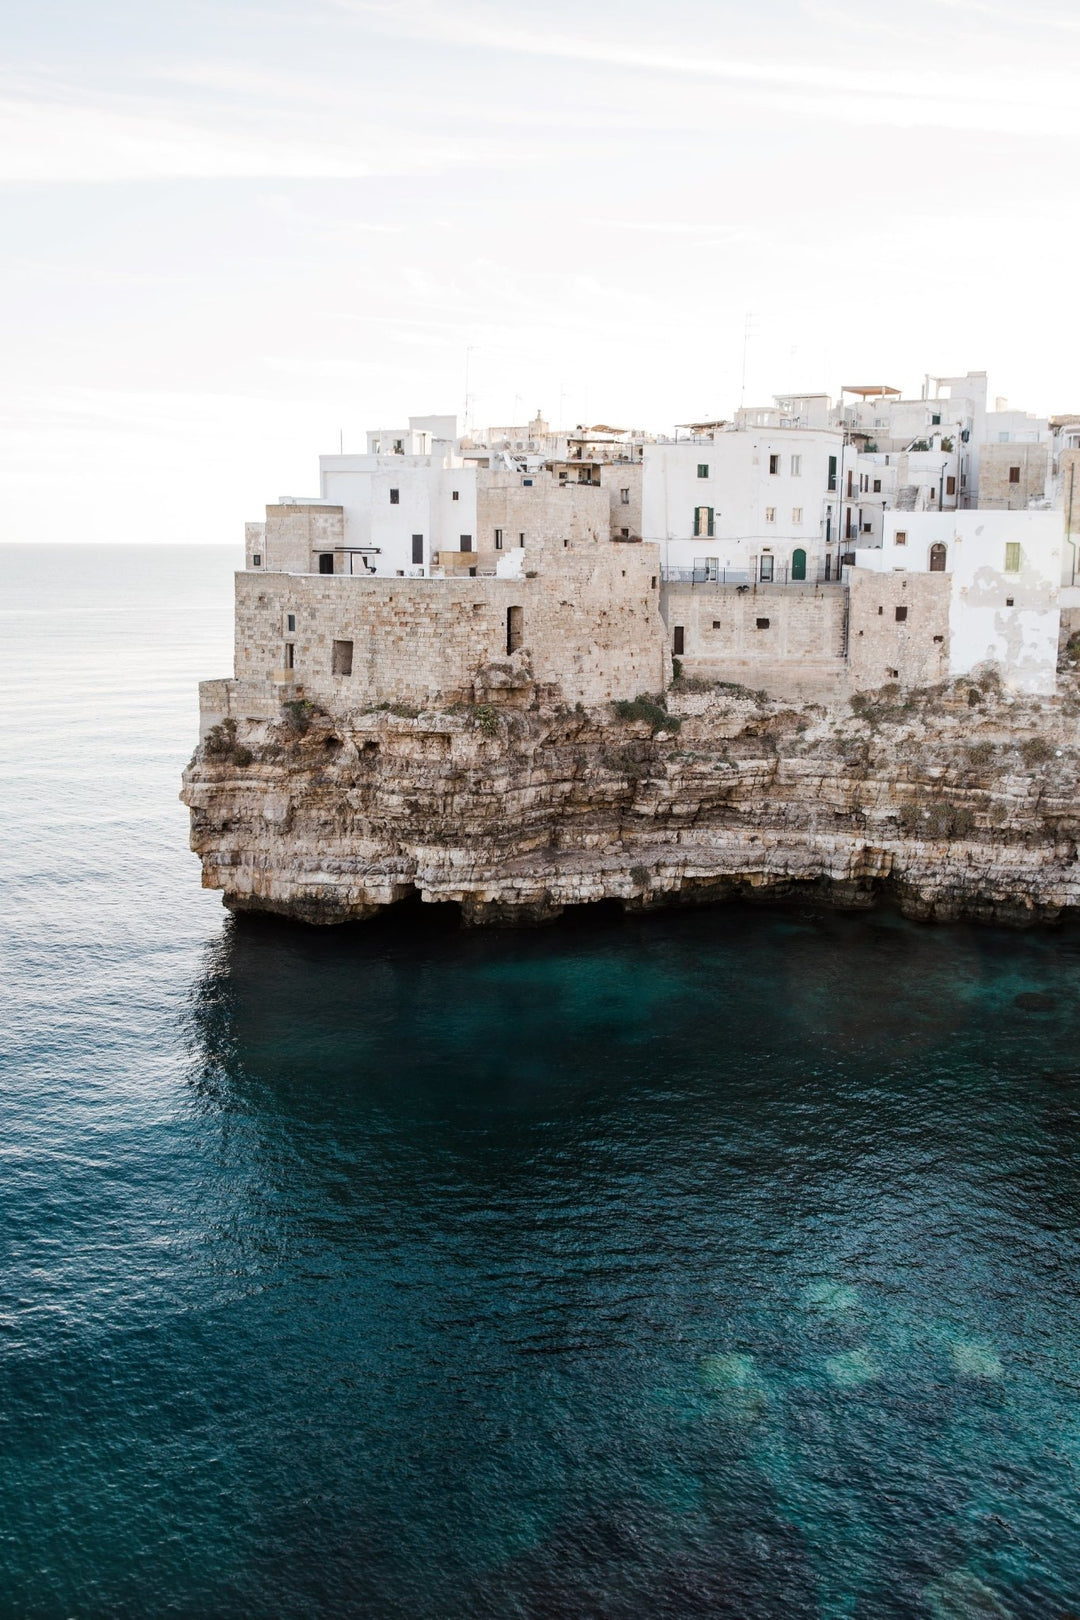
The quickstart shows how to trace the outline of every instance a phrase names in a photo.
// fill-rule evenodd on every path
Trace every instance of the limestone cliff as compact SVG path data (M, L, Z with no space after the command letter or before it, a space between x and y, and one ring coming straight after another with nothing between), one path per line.
M417 891L427 901L457 901L467 922L535 921L556 915L567 906L613 898L634 909L699 899L816 894L838 905L866 905L885 893L916 917L1048 921L1080 905L1080 753L1074 696L1039 703L1005 698L990 684L963 683L924 697L887 689L841 710L791 706L723 687L670 693L667 711L645 704L583 709L480 706L417 714L399 710L329 714L296 703L281 722L241 721L203 744L185 774L182 798L191 809L192 847L202 858L204 886L219 888L232 908L276 912L320 923L363 918Z

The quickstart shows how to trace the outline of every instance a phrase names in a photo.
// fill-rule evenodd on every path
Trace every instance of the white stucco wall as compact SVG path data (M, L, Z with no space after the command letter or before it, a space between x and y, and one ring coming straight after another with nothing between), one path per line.
M343 506L345 545L381 549L367 560L379 576L410 575L418 570L412 559L412 534L424 535L424 570L430 570L432 554L442 549L458 551L462 534L470 534L476 548L476 468L443 464L436 455L419 457L390 455L323 456L319 459L322 500ZM398 502L391 505L390 490L398 489Z
M930 548L938 542L946 547L946 571L951 579L949 618L949 674L963 675L990 661L1000 667L1005 682L1017 691L1048 696L1056 690L1056 669L1060 616L1059 595L1062 535L1061 513L1050 511L963 511L955 513L887 513L883 547L858 552L858 566L882 572L929 572ZM1006 545L1019 544L1019 570L1006 572ZM896 545L896 533L907 533L906 545Z
M824 521L829 455L840 456L840 435L827 431L766 429L717 433L716 438L644 445L641 530L644 539L660 542L668 567L691 568L697 558L714 558L721 570L745 570L750 558L771 552L779 568L788 566L795 548L806 550L809 570L817 570L824 556ZM692 533L696 507L714 508L714 536ZM779 472L769 473L771 455L780 456ZM792 457L800 457L800 472L792 474ZM709 467L707 477L698 477L699 464ZM799 509L801 522L792 516Z

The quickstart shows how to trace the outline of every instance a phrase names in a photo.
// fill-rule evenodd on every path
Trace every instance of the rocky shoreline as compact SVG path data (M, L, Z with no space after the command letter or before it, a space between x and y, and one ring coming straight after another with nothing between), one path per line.
M889 898L909 917L930 920L968 918L1011 924L1051 922L1080 907L1080 701L1068 684L1055 700L1010 698L988 677L916 694L888 687L835 708L785 703L718 683L677 682L666 698L597 708L468 706L418 713L400 706L332 715L300 702L286 706L279 721L242 721L215 729L186 768L182 798L191 810L191 845L202 861L204 887L219 889L231 909L275 913L323 925L367 918L408 897L458 904L466 924L530 924L552 919L571 906L614 900L630 910L725 899L813 897L836 907L861 908Z

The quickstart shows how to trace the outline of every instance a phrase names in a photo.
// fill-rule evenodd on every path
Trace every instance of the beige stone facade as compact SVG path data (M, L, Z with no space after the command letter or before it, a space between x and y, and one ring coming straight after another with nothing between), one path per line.
M952 577L944 573L888 573L854 569L848 575L849 602L848 659L852 690L871 690L892 682L908 687L933 686L947 679L949 671L949 616Z
M664 689L671 672L660 605L658 548L616 545L586 537L526 540L521 578L398 579L245 572L236 576L235 678L261 690L268 683L340 709L394 701L417 705L473 700L490 689L491 700L510 695L531 678L555 699L592 703ZM516 656L516 662L504 677L488 668Z
M264 523L248 523L245 527L246 567L293 573L320 573L320 556L334 558L333 571L342 571L344 563L340 550L344 539L344 514L341 506L300 503L267 505ZM256 556L262 557L258 564L254 560Z
M845 647L847 592L841 585L768 585L744 586L682 583L665 586L664 607L671 647L688 675L729 681L781 695L824 696L842 690L846 677Z
M1025 510L1033 499L1042 499L1047 491L1049 449L1045 443L982 444L979 453L979 508L990 510Z

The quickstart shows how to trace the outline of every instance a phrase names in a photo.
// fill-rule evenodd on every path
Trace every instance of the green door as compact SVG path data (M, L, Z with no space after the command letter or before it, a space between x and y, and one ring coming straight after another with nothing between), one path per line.
M792 554L791 575L792 581L806 581L806 553L804 549L798 548Z

